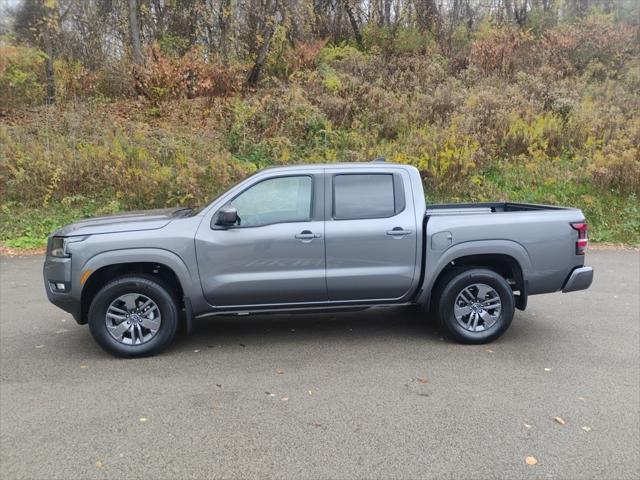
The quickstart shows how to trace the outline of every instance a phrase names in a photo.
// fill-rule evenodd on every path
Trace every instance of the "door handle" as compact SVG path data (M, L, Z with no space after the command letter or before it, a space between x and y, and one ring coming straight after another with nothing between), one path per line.
M295 238L301 240L311 240L315 238L320 238L322 234L316 233L314 233L309 230L304 230L298 234L295 235Z
M395 237L400 237L408 235L412 233L412 230L406 230L401 227L394 227L393 229L386 232L386 234Z

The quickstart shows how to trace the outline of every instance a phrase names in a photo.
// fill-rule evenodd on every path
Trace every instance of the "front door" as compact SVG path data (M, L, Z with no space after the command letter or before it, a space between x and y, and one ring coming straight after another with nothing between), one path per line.
M196 238L196 248L203 291L208 302L214 306L235 307L322 302L327 300L325 276L325 243L323 214L324 178L321 170L314 173L271 177L258 179L226 204L237 208L239 224L229 227L202 225Z

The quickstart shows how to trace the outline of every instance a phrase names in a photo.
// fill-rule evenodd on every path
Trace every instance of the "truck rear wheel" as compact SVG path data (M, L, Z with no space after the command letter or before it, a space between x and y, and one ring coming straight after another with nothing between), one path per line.
M88 313L88 321L91 333L98 344L105 350L115 356L122 357L139 357L152 355L160 352L170 344L175 336L178 323L178 311L176 301L171 291L153 277L141 275L127 275L116 279L104 286L96 295L91 303Z
M491 270L479 268L473 268L457 272L454 272L446 279L436 299L437 316L444 330L458 342L470 344L479 344L491 342L502 335L511 324L514 314L515 303L512 291L508 283L502 276Z

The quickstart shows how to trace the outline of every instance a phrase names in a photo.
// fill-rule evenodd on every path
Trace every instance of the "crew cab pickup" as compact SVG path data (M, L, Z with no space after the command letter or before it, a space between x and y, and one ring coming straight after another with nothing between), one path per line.
M79 324L88 324L97 344L116 356L133 357L155 354L170 344L181 321L189 332L194 319L215 315L241 315L270 312L299 312L360 309L383 305L417 305L434 314L450 337L464 343L486 343L500 336L510 326L516 308L524 311L529 295L586 289L592 283L593 269L584 265L587 242L587 222L579 209L519 203L483 203L427 206L419 171L410 166L383 162L279 167L262 170L228 190L204 208L155 210L84 220L64 227L50 235L44 269L44 282L49 301L71 313Z

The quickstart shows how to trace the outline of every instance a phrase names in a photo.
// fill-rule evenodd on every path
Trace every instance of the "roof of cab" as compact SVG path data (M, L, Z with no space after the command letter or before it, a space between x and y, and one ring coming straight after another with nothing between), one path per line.
M316 168L347 169L360 168L375 169L379 168L383 169L392 167L409 169L414 167L405 164L389 163L381 161L375 161L371 162L350 162L336 163L314 164L300 164L281 166L274 166L268 167L260 171L294 170Z

